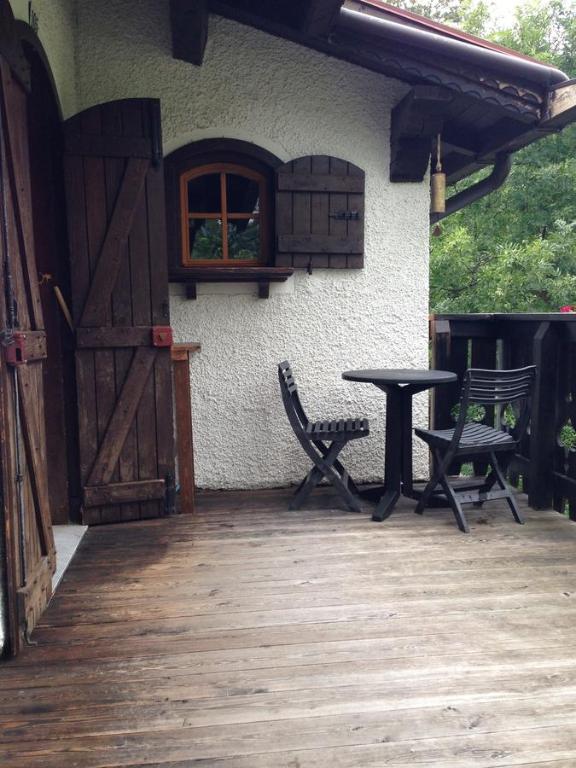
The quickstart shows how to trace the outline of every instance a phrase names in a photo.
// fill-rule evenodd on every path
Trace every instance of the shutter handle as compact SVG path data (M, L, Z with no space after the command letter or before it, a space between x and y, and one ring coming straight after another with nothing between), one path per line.
M329 218L337 220L349 221L353 220L355 221L359 220L359 213L357 210L347 211L342 210L336 213L329 215Z

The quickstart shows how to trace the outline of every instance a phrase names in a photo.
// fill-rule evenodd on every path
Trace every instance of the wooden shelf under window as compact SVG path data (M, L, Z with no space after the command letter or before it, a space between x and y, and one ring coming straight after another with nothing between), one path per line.
M257 282L259 287L259 298L269 298L269 287L271 282L285 282L294 272L294 268L288 267L273 267L259 266L249 267L245 266L239 267L204 267L188 267L170 271L170 280L184 283L186 287L186 294L188 299L196 299L196 285L200 282Z

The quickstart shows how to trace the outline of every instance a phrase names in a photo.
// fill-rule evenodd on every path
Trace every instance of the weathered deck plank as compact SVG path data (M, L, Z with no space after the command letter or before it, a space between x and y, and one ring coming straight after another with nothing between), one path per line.
M0 764L4 768L104 768L158 766L164 768L368 768L417 766L421 768L574 768L576 764L576 657L571 651L576 625L576 526L555 513L525 510L529 524L518 527L499 505L471 514L472 536L460 535L446 511L429 511L423 519L411 514L409 502L384 525L373 524L368 517L334 509L329 494L315 496L312 509L288 513L283 492L204 495L196 516L90 529L33 638L39 644L0 668Z

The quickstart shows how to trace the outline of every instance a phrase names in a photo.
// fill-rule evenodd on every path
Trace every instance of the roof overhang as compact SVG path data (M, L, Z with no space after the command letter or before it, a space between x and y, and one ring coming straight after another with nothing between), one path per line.
M201 64L207 33L208 13L215 13L410 84L413 88L393 110L391 148L391 180L396 181L421 181L428 169L433 139L441 132L443 143L444 168L451 184L494 162L500 154L513 152L549 133L558 131L576 119L576 84L560 71L541 62L376 0L190 0L170 0L173 28L174 56Z

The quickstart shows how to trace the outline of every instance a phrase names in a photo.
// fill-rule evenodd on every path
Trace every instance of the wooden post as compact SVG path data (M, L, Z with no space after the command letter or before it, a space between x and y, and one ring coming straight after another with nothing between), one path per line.
M430 335L431 339L432 363L431 368L439 370L450 370L450 349L451 335L450 322L447 320L437 319L433 314L430 318ZM448 400L445 396L444 387L430 389L430 418L431 430L449 426L450 422L449 413L450 408Z
M171 349L174 374L175 415L176 421L176 438L180 492L179 497L179 511L191 515L194 511L194 467L193 440L189 362L191 353L200 351L201 347L199 343L189 343L185 344L174 344Z
M557 424L556 413L557 402L558 348L556 332L552 322L545 321L540 323L533 342L533 359L537 369L532 411L530 438L529 501L529 505L535 509L546 509L552 507L553 495L553 474Z

